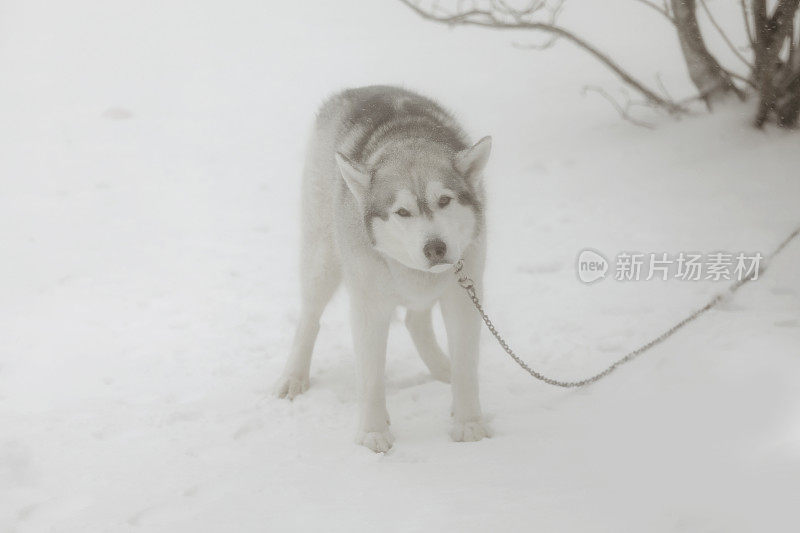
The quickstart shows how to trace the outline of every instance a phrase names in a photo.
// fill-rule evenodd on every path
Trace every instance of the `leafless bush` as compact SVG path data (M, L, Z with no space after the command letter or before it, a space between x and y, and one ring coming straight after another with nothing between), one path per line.
M748 39L744 53L733 43L704 0L638 0L634 0L661 14L675 29L689 76L699 92L694 99L703 100L710 111L717 102L733 97L744 99L749 92L758 95L758 106L753 125L760 128L771 117L781 127L796 127L800 113L800 24L797 20L800 9L800 0L739 0ZM469 4L459 0L452 9L443 9L437 1L400 0L424 19L452 26L473 26L504 30L527 30L549 34L549 39L544 44L526 47L545 50L558 39L564 39L584 50L607 67L625 83L643 97L646 104L662 109L671 114L681 114L687 111L686 102L676 102L663 90L659 93L627 71L607 54L572 31L557 23L563 0L554 4L545 0L532 0L524 7L511 6L506 0L477 0ZM727 45L749 70L749 76L737 75L719 61L706 45L698 18L698 4L705 16ZM623 106L615 104L625 118L632 119L627 111L630 104Z

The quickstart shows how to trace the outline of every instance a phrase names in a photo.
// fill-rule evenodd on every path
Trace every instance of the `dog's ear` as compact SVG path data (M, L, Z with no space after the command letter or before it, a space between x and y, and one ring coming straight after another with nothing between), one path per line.
M352 193L358 202L361 203L369 186L370 176L366 168L362 165L353 161L343 154L338 151L335 156L338 167L343 178Z
M492 139L489 135L481 139L471 147L463 150L457 153L455 159L455 166L468 180L477 181L480 177L482 172L488 160L491 150Z

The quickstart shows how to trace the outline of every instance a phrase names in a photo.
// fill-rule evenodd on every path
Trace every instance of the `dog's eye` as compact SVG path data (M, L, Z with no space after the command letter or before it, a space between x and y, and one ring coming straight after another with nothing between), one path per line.
M438 203L439 207L443 208L449 205L451 198L448 196L443 196L439 198Z
M408 210L404 208L399 208L395 213L401 217L409 217L412 215L411 214Z

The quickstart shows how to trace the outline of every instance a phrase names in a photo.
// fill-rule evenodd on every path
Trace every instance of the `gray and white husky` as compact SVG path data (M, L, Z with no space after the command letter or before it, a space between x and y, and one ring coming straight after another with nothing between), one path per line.
M404 320L419 354L435 378L452 384L452 438L457 441L477 441L487 436L479 402L477 368L480 318L450 269L460 258L480 289L485 258L484 199L482 172L490 153L491 139L485 136L473 146L452 116L432 100L404 89L386 86L372 86L343 91L327 100L319 111L308 150L303 179L301 279L302 283L302 311L289 358L275 390L277 396L291 399L309 387L310 362L322 312L342 279L350 296L350 318L356 359L360 414L357 442L377 452L387 451L393 444L386 407L384 377L387 337L394 308L399 305L408 309ZM431 320L431 307L439 301L448 338L449 359L437 344Z

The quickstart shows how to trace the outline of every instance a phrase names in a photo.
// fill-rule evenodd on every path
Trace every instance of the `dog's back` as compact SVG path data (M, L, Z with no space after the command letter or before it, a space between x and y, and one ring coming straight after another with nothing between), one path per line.
M401 88L389 86L370 86L347 90L334 97L322 107L319 116L320 121L326 121L329 107L343 107L345 111L341 118L343 120L341 134L342 145L337 148L354 161L368 164L380 145L400 137L424 139L447 146L455 152L467 147L467 142L465 136L451 115L433 100Z

